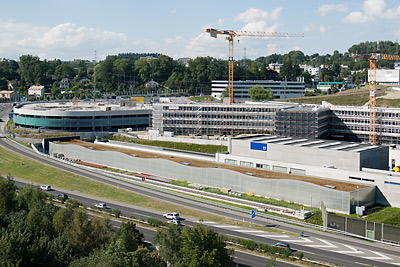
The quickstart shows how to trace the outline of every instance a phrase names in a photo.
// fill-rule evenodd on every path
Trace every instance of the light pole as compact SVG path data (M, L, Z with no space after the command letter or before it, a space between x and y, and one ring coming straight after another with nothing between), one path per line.
M359 215L359 186L357 186L357 209L356 207L357 218Z

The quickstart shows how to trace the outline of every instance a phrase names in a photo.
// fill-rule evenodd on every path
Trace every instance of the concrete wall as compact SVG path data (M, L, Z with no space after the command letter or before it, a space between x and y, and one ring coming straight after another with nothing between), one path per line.
M360 170L360 158L359 153L355 153L326 149L321 149L299 146L283 145L271 143L267 143L267 151L254 150L250 149L250 141L246 141L232 139L232 155L237 156L242 156L252 158L256 158L268 160L277 161L323 167L324 166L333 166L338 169L351 170Z
M400 173L364 168L360 171L344 170L323 167L321 166L313 166L280 161L276 161L256 158L252 158L227 154L217 153L216 158L216 162L225 163L230 160L236 160L236 164L239 165L241 161L250 162L254 168L257 163L260 164L267 165L271 171L275 165L286 168L286 173L290 173L292 169L304 171L304 175L343 181L373 186L377 186L376 202L381 204L388 205L395 207L400 207Z
M387 169L388 155L389 147L381 147L374 149L367 150L359 152L345 151L330 149L317 148L301 146L270 143L266 143L267 146L265 151L261 150L254 150L250 148L250 143L253 142L257 143L257 140L250 141L248 140L232 139L232 146L230 150L232 155L276 161L321 167L328 166L343 170L359 171L363 167L382 169ZM263 143L263 141L258 142Z
M235 191L242 192L253 192L254 194L281 200L319 207L322 200L328 210L341 213L350 214L350 192L344 192L319 186L301 181L280 179L268 179L260 178L224 169L216 168L200 168L188 166L167 160L161 159L146 159L125 154L113 151L99 151L88 149L75 145L66 145L50 143L49 151L50 155L57 153L62 153L65 157L108 166L131 171L146 173L163 177L186 181L221 188L230 188Z

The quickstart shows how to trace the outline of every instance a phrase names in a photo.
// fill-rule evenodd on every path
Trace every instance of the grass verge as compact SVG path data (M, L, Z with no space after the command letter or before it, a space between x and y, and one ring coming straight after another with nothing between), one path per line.
M113 135L115 136L110 136L105 139L107 139L119 141L124 142L140 144L144 145L169 148L189 151L205 153L212 154L223 151L227 151L227 147L218 145L205 145L186 143L163 141L148 140L135 138L131 138L120 135Z
M61 188L72 191L76 191L85 194L104 198L120 202L153 209L163 212L174 211L178 212L183 215L208 221L212 221L224 224L230 224L248 227L249 223L234 220L189 208L180 205L162 201L98 182L64 171L49 166L11 152L0 147L0 175L8 175L14 178L18 178L24 180L41 184L49 184L55 187ZM270 230L263 227L259 227L265 230Z

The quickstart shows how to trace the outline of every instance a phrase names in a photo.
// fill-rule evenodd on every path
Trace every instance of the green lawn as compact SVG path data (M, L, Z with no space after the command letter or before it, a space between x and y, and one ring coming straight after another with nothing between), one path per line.
M337 94L322 96L307 97L297 98L292 98L287 101L291 102L302 103L318 104L322 104L322 101L326 101L334 105L345 106L362 106L369 101L369 91L363 90L358 92L350 94L345 94L345 91L341 94ZM399 105L400 102L392 101L394 102L384 100L392 100L390 99L377 99L377 106L385 106L396 107L390 105ZM376 95L377 97L382 96L387 93L383 91L379 91Z
M48 184L54 187L62 188L67 190L76 191L85 194L104 198L120 202L148 208L160 210L160 214L165 212L176 211L183 215L226 224L246 225L241 222L189 208L183 206L162 201L138 194L112 186L108 185L57 169L11 152L0 147L0 175L8 175L12 177L41 184Z
M223 151L227 151L227 146L213 145L205 145L186 143L176 142L164 141L148 140L135 138L131 138L120 135L108 136L107 139L119 141L139 144L153 146L170 148L182 150L212 154Z

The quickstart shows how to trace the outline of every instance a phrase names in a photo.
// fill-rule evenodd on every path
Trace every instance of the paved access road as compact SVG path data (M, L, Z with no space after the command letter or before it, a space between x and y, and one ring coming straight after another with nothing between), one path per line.
M220 233L225 235L251 239L257 242L262 242L268 244L273 244L279 241L284 241L290 243L294 250L303 251L306 257L320 260L345 266L363 266L367 265L384 266L388 266L400 263L399 248L378 244L371 243L360 240L338 236L334 236L329 234L311 230L304 230L305 238L300 238L289 233L299 233L305 229L298 227L263 219L256 219L254 223L288 232L276 234L262 231L248 229L227 225L221 225L211 222L204 222L202 223L215 229ZM169 202L181 204L186 206L231 218L240 220L244 219L248 220L249 215L199 203L190 200L182 199L169 195L141 187L116 181L103 175L94 173L78 168L38 155L33 152L14 144L9 141L4 139L0 139L0 145L6 148L31 158L49 165L95 180L163 200ZM160 211L153 211L125 204L97 198L84 199L88 197L76 195L75 197L81 197L78 200L88 206L92 206L95 202L105 202L112 208L120 209L122 213L129 216L133 215L142 218L150 217L162 219ZM189 225L196 222L196 220L188 218L184 223Z

